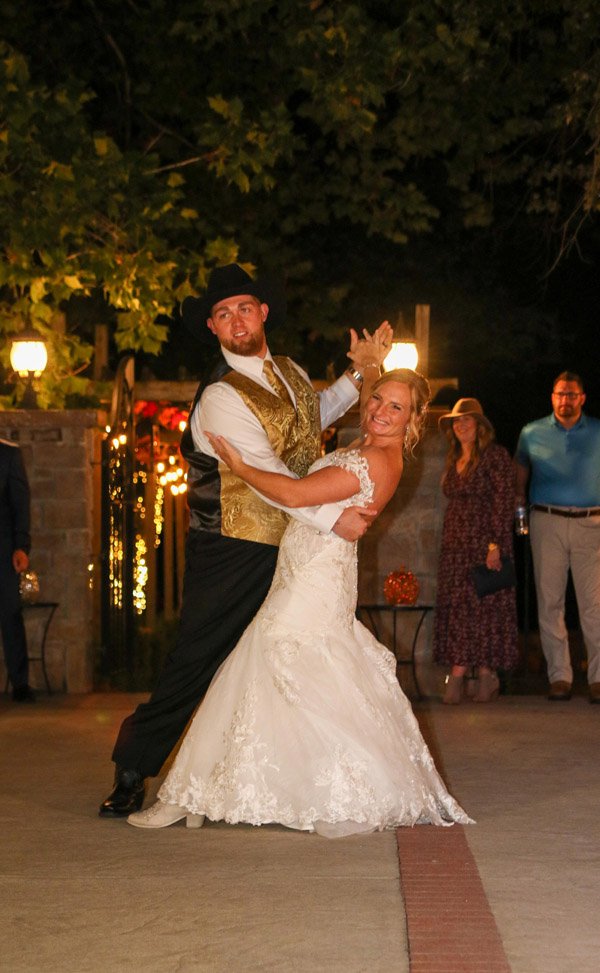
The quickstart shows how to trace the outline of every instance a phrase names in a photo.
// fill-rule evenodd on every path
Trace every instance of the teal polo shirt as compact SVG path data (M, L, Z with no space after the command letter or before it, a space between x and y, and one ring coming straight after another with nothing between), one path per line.
M516 461L531 470L529 497L531 503L569 507L600 507L600 420L583 414L578 422L570 429L566 429L552 414L525 426L521 431L516 452Z

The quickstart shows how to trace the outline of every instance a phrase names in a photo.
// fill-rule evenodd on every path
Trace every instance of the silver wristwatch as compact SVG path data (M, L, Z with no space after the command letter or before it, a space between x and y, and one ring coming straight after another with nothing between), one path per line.
M359 371L352 367L347 368L347 372L356 382L363 383L363 374Z

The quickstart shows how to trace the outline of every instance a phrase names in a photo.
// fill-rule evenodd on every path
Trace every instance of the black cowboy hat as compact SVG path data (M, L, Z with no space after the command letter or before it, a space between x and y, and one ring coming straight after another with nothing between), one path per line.
M203 297L186 297L181 306L181 315L185 324L195 337L208 342L216 340L206 323L215 304L230 297L248 294L258 298L260 302L268 305L269 312L264 331L271 331L284 322L286 311L286 300L281 286L265 278L255 280L237 264L230 264L211 271L206 292Z

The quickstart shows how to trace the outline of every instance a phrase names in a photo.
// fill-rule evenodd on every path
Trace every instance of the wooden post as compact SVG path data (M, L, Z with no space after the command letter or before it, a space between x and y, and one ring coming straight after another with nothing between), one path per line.
M429 339L430 317L430 305L426 304L417 304L415 307L415 338L419 354L418 370L425 376L428 376L429 366Z
M108 366L109 332L108 325L105 323L94 325L94 348L93 371L93 377L94 381L100 381L105 377Z

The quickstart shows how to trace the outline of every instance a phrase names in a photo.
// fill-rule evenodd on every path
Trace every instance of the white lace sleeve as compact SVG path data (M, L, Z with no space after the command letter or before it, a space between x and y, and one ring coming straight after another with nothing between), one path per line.
M357 504L369 503L372 500L374 491L374 484L370 477L368 464L367 460L358 449L353 449L348 451L342 450L336 451L330 455L330 463L331 465L340 467L356 475L359 481L360 487L359 492L352 497L346 503Z

